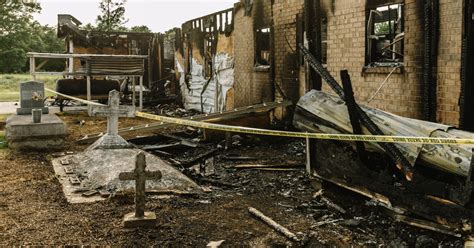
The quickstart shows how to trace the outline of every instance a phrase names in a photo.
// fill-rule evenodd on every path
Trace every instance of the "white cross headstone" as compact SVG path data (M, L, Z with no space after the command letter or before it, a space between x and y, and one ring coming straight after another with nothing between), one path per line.
M120 106L120 93L115 90L109 92L108 106L89 106L89 116L94 116L107 117L107 134L98 140L87 149L116 149L131 148L132 146L124 139L118 135L118 121L119 117L135 117L135 107L131 106Z

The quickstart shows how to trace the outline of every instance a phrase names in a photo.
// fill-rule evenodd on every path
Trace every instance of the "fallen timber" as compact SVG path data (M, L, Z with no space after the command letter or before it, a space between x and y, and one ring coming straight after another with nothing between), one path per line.
M458 201L454 198L461 196L462 200L469 200L472 191L458 184L442 181L448 177L446 173L430 169L436 176L419 173L420 166L415 168L416 176L413 181L407 181L400 178L394 178L393 174L394 170L388 170L385 166L386 160L381 158L375 153L369 153L369 163L365 164L358 160L354 148L350 145L338 141L318 140L312 140L313 142L309 147L311 158L308 162L311 168L311 179L325 183L334 184L372 200L366 204L385 211L396 220L414 226L458 237L469 233L474 219L474 211L468 207L464 207L465 203Z
M347 108L344 101L339 98L320 91L313 90L302 97L297 105L294 121L294 125L299 129L311 132L331 133L352 134L352 128ZM446 172L464 177L470 177L471 170L472 150L474 146L470 145L442 145L420 144L398 144L397 146L413 168L417 161L432 167ZM376 109L362 107L363 111L367 113L370 118L386 135L446 138L474 138L474 133L458 130L446 125L407 118L402 117ZM375 143L366 143L368 149L380 152L384 151L380 145ZM366 128L362 129L363 134L371 134Z
M227 120L236 119L242 117L247 116L252 113L259 113L266 112L279 107L286 107L292 104L291 101L279 101L275 102L271 102L265 103L249 106L244 107L236 108L232 110L194 116L188 117L183 119L210 122L218 122ZM140 131L147 131L163 129L173 127L175 124L160 122L153 123L140 125L124 128L119 129L118 132L119 135ZM80 144L87 144L91 143L105 135L105 131L104 133L99 133L87 135L75 141Z
M310 67L321 76L335 93L342 99L347 99L344 93L344 89L340 86L323 65L308 51L303 44L299 44L299 50L301 54L307 62ZM409 181L411 181L413 176L413 172L409 162L405 156L401 152L395 144L387 143L381 143L380 145L387 153L390 158L396 165L405 174L405 178ZM383 131L373 122L357 103L354 103L355 106L353 106L360 121L370 132L371 134L378 135L384 135Z

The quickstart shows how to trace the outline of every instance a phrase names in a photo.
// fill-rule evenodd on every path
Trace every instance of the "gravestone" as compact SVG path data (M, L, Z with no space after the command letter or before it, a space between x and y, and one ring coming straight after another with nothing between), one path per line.
M34 81L29 81L20 83L20 108L17 108L17 115L31 115L33 109L41 109L43 114L48 114L49 112L48 108L44 106L44 98L45 94L44 85L42 82Z
M97 149L116 149L133 148L125 139L118 135L118 123L119 117L135 117L135 108L132 106L120 106L120 93L115 90L111 90L109 94L108 106L89 106L89 116L96 116L107 117L107 134L102 137L89 147L88 150Z
M125 215L123 223L125 228L146 227L154 227L156 223L156 214L153 212L145 212L145 196L146 190L145 188L146 180L157 180L161 179L162 175L160 171L156 171L152 172L145 170L146 166L146 158L144 152L140 152L136 157L135 170L132 172L124 172L119 174L119 180L135 180L136 184L135 189L135 213L130 213Z

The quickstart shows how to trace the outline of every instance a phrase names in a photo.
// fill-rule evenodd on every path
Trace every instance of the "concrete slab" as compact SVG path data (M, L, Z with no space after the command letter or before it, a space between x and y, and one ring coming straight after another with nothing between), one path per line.
M135 167L135 163L136 155L143 150L137 149L96 149L77 154L54 159L52 161L53 167L58 179L63 186L63 191L68 202L73 203L83 203L100 201L107 199L98 194L87 197L81 194L85 191L93 190L100 191L107 191L113 194L117 192L134 192L135 188L135 181L123 181L119 180L119 173L133 171ZM146 153L147 170L152 171L161 171L163 177L159 180L151 180L146 182L146 191L149 193L164 193L195 194L202 193L202 188L178 170L159 158L151 154ZM72 184L70 178L78 177L81 182L77 185ZM65 166L72 167L73 173L66 174Z
M41 119L41 123L33 123L32 115L17 115L15 114L8 117L6 123L6 137L10 148L22 150L57 150L63 148L65 139L67 135L67 128L64 122L60 118L55 115L47 114L42 115Z
M19 105L19 102L0 102L0 114L15 114L17 109ZM73 105L75 106L65 106L62 112L69 113L76 113L87 112L88 110L88 106L83 105L85 106L78 105L80 106ZM48 106L49 110L49 114L56 114L61 112L59 107L58 106L54 106L50 105L53 103L49 102L47 106Z
M124 228L152 228L156 226L156 214L153 212L146 212L144 213L144 217L135 217L135 213L133 212L129 213L124 216L123 224Z
M19 103L17 102L0 102L0 114L12 114L16 112L16 108L18 107Z

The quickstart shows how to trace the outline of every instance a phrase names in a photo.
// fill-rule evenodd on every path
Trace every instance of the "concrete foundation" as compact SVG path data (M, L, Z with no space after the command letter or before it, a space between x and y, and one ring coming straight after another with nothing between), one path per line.
M152 228L156 226L156 214L153 212L146 212L144 213L144 217L140 217L140 218L136 217L134 212L130 213L129 213L124 216L123 224L124 228Z
M57 178L63 186L63 191L69 203L83 203L100 201L106 199L98 193L91 196L83 196L84 189L94 191L105 191L114 194L118 192L135 193L135 181L123 181L119 180L119 173L133 171L135 168L135 162L137 154L143 151L136 149L95 149L86 151L81 153L58 158L52 160L53 167ZM203 192L200 186L165 161L151 154L146 153L147 170L152 171L160 171L163 177L159 180L148 180L146 183L146 192L151 194L155 193L160 194L198 194ZM71 183L71 178L76 178L80 181L76 184Z
M33 123L32 115L13 115L8 118L6 122L6 138L10 148L21 150L59 150L63 148L66 136L67 136L67 128L64 122L60 118L55 115L49 114L44 114L41 118L41 123Z

